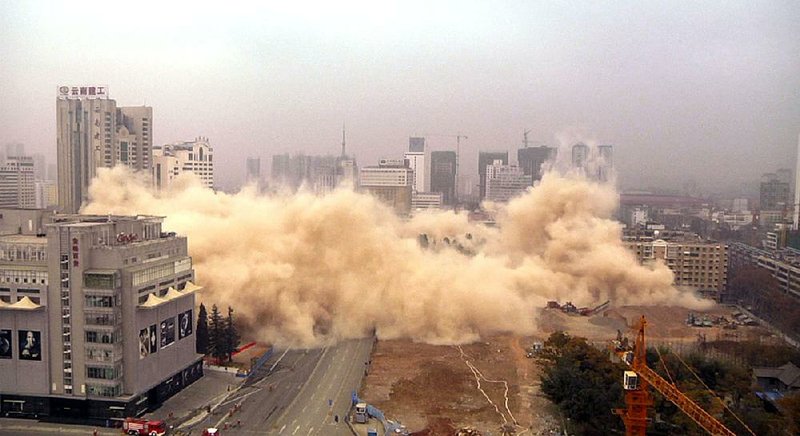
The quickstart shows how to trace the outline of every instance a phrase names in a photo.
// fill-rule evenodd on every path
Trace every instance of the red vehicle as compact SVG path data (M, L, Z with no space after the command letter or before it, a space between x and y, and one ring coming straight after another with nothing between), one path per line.
M136 436L162 436L166 434L166 424L164 421L158 420L153 421L144 419L134 418L126 418L123 423L122 430L125 434Z
M220 436L220 433L218 429L216 428L208 428L203 431L203 435L201 436Z

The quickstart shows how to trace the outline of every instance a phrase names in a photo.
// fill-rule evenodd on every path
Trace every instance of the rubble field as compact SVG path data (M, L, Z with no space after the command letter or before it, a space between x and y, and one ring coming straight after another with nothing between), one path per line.
M541 368L536 358L527 358L526 354L534 342L542 342L553 332L561 330L575 336L582 336L596 343L607 342L615 338L618 330L632 338L630 331L642 314L648 319L647 335L651 342L667 344L696 343L701 335L708 341L720 339L769 339L771 334L759 326L738 325L733 329L733 309L717 306L705 312L690 311L698 318L713 321L712 326L696 327L685 324L690 310L673 306L614 306L602 312L589 316L565 313L557 309L544 309L537 315L539 331L535 336L495 335L475 343L459 346L430 345L403 340L379 340L372 355L370 367L360 394L361 398L382 410L387 418L403 423L413 435L452 435L458 430L467 428L477 430L474 434L502 434L503 427L515 430L516 434L550 434L559 430L561 418L556 407L539 392Z

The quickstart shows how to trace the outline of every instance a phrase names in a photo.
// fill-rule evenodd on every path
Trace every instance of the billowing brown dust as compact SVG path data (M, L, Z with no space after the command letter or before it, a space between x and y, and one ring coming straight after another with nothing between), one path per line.
M506 205L496 205L497 226L492 228L469 222L464 214L431 211L404 222L372 197L343 189L324 196L308 194L262 196L248 189L233 195L212 192L191 178L180 179L169 191L153 192L148 183L120 167L101 171L90 189L91 202L81 212L97 214L150 214L166 216L164 228L187 236L199 283L205 287L199 299L206 303L233 307L258 339L290 345L308 345L367 335L375 329L380 338L405 338L436 344L465 343L490 333L509 332L528 335L536 331L537 311L550 299L570 300L581 306L610 299L616 304L674 304L701 309L707 304L672 287L672 275L667 266L641 267L620 243L621 227L611 216L619 200L612 187L553 172L545 174L540 185ZM430 236L426 249L418 241L420 232ZM444 237L457 242L444 244Z

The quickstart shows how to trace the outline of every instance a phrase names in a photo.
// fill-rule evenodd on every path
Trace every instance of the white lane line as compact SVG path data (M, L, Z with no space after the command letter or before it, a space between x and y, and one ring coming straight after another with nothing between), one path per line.
M314 428L315 427L311 427L308 432L307 435L309 435L313 432Z
M307 408L307 404L303 407L302 411L303 413L305 412Z
M281 434L286 427L286 424L284 424L279 431L279 434Z
M299 429L300 428L299 424L292 433L292 435L295 435Z

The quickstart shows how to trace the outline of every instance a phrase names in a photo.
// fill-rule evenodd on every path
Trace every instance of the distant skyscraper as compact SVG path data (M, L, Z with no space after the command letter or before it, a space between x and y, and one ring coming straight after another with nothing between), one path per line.
M46 172L47 168L46 159L45 155L40 153L36 153L32 155L34 166L34 176L36 180L47 180Z
M589 148L586 144L582 143L578 143L572 146L572 167L580 171L585 175L589 158Z
M611 179L613 171L613 145L598 145L597 179L600 181L605 182Z
M486 171L488 166L492 165L496 160L500 160L504 166L508 164L508 154L507 150L502 152L479 152L478 167L480 182L480 200L483 200L486 196Z
M425 137L409 137L409 152L424 152L425 146Z
M166 189L176 177L184 173L193 173L207 188L214 189L214 177L213 150L207 137L199 137L192 141L179 142L153 147L153 160L152 173L154 185L158 189Z
M152 107L117 107L115 101L108 98L108 89L104 86L71 87L63 86L58 89L56 105L57 115L57 140L59 205L63 212L76 213L87 197L89 184L96 175L96 169L102 167L112 167L119 163L126 165L135 170L149 171L151 166Z
M531 176L531 181L537 181L541 179L541 170L544 163L555 159L557 150L556 148L544 146L540 146L538 147L527 147L518 149L518 166L526 176Z
M775 173L767 173L762 175L760 186L760 210L765 211L780 211L791 207L791 195L789 182L781 178Z
M23 208L31 209L36 207L36 196L33 158L24 156L14 156L12 157L7 157L4 164L0 168L0 207Z
M516 166L503 164L501 160L495 160L491 165L487 166L486 173L487 186L485 199L490 201L501 202L507 202L512 198L525 192L528 187L532 186L532 177L529 175L525 175L522 169Z
M257 185L261 183L261 165L260 158L254 157L248 157L246 160L246 184L255 184Z
M798 135L798 141L796 161L795 180L794 198L793 211L793 221L795 230L800 229L800 135Z
M413 190L416 192L427 192L426 185L426 179L425 175L426 161L424 152L410 152L412 151L404 153L404 156L413 172Z
M430 180L430 191L435 193L437 192L442 194L442 204L448 206L453 206L455 202L455 192L456 188L455 177L456 155L455 151L431 151Z

